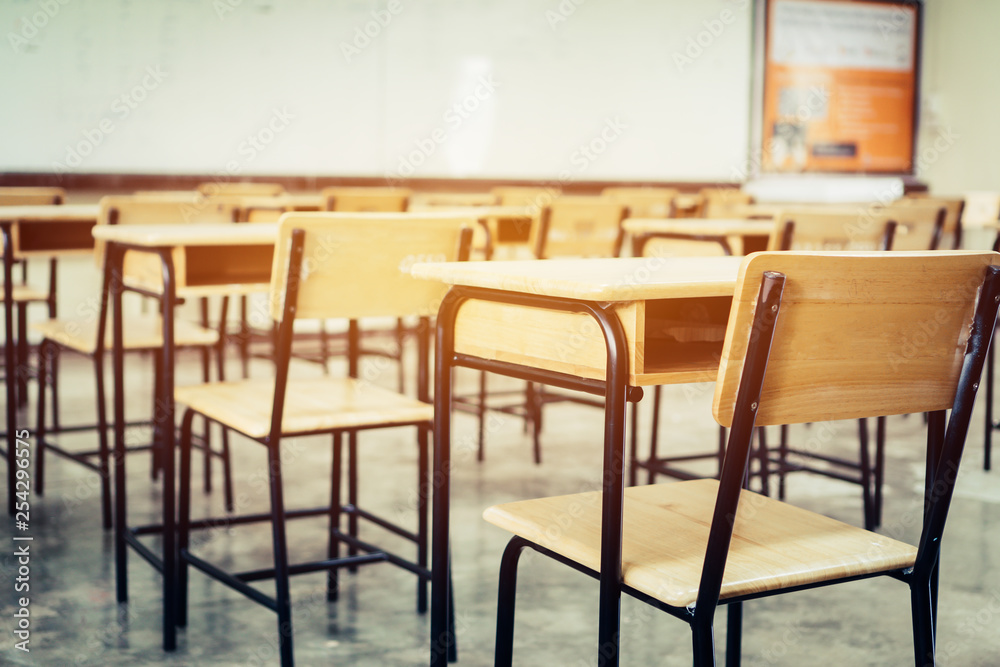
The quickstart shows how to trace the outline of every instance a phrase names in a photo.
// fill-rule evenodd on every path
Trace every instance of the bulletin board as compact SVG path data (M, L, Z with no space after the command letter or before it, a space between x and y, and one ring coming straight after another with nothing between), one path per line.
M761 171L767 173L799 173L804 172L909 174L913 172L919 74L922 7L919 1L849 0L767 0L764 21L764 51L761 144Z

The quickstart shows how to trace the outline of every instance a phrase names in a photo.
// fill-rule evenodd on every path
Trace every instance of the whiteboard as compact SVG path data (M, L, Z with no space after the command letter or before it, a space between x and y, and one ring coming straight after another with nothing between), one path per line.
M601 179L728 180L748 156L752 15L750 0L392 0L172 0L4 0L0 9L7 47L0 49L0 69L9 92L0 108L1 171L329 176L527 178L560 181Z

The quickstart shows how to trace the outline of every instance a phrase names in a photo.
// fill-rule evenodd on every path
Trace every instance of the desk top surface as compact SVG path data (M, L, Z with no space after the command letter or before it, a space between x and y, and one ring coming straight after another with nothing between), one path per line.
M629 218L622 222L624 229L630 233L647 234L674 234L698 236L758 235L768 236L775 227L774 221L766 220L678 218L674 219L641 218Z
M100 212L100 206L96 204L64 204L62 205L34 205L0 206L0 220L5 221L26 222L39 222L96 221Z
M278 223L196 223L198 224L154 225L98 225L93 230L93 236L102 241L123 243L134 246L156 247L169 246L253 245L273 244L277 239Z
M743 257L687 257L665 258L643 258L526 260L522 261L486 261L439 263L416 263L410 272L415 277L437 280L449 284L591 301L638 301L651 299L732 295Z

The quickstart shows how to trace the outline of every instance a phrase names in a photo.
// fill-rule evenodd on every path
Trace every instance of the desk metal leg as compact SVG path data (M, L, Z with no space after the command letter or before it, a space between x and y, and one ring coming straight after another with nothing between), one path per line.
M442 304L438 319L435 356L435 383L434 402L435 406L433 463L434 467L432 513L433 517L431 559L431 618L430 667L446 667L454 638L448 622L450 611L449 551L450 439L452 396L452 368L454 353L454 320L460 301L449 296Z

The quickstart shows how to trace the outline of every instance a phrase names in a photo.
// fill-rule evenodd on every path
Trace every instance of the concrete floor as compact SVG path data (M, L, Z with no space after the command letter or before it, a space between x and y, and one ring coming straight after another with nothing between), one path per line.
M45 495L31 497L30 654L15 649L11 629L16 601L11 521L0 522L0 642L0 665L59 665L277 665L274 615L197 572L192 574L189 627L180 634L178 651L168 655L160 649L160 577L133 553L129 560L131 604L120 610L115 602L111 535L100 528L95 474L52 456ZM491 417L486 462L475 462L472 418L456 415L456 466L453 485L453 542L460 666L492 665L497 568L508 535L481 520L482 509L496 502L592 489L599 481L601 412L582 406L557 404L547 407L541 466L531 464L530 442L514 417ZM743 665L912 665L908 589L897 581L879 579L752 602L745 606ZM1000 653L1000 471L982 472L982 415L977 412L944 543L939 620L939 665L999 665ZM375 564L343 577L341 601L327 605L321 573L293 579L295 650L298 665L419 665L428 662L428 620L414 612L415 577L387 564ZM594 581L539 556L526 555L521 564L515 654L519 665L593 665L596 651L597 587ZM410 522L416 457L412 428L362 436L362 506ZM881 531L911 542L919 536L912 520L922 482L923 420L915 416L890 419L885 517ZM627 598L622 604L624 665L690 665L689 629L681 622ZM711 387L698 385L667 389L661 418L675 450L711 448L717 432L710 415ZM330 449L327 437L289 441L286 471L288 504L319 504L328 496ZM270 538L267 527L242 527L202 535L202 556L245 570L269 564ZM790 479L789 500L857 525L862 518L858 487L801 474ZM235 479L248 508L266 508L262 447L249 441L234 443ZM64 421L92 418L92 383L89 362L66 356L63 369ZM157 519L161 487L149 480L149 456L140 453L129 456L129 512L134 522ZM322 520L293 523L289 536L293 553L304 560L321 556L325 542ZM129 360L130 406L137 415L148 402L149 363ZM808 437L810 428L833 432L832 449L850 454L856 447L855 423L794 427L793 435ZM220 512L220 493L204 494L196 486L195 513ZM181 358L178 383L198 381L196 357ZM725 644L725 614L718 615L717 643L721 660ZM407 549L374 529L362 531L365 537ZM645 443L651 410L645 404L639 432ZM395 373L374 368L378 381L392 387ZM88 446L92 435L63 440ZM459 380L471 388L475 377L468 371ZM301 365L294 372L309 375L317 370ZM253 374L267 374L269 365L262 363ZM20 424L33 424L33 416L21 415Z

